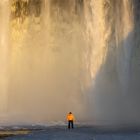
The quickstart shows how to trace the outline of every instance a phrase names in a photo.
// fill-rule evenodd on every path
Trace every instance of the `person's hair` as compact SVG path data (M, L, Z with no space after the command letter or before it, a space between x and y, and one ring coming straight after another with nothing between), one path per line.
M69 112L69 114L72 114L72 112Z

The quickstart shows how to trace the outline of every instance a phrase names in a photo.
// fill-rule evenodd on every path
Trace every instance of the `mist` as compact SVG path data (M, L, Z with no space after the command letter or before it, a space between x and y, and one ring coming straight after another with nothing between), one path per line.
M139 84L140 80L139 55L139 36L140 32L139 23L139 8L140 4L138 0L62 0L4 0L0 2L0 17L2 22L0 24L0 76L0 92L1 96L0 103L0 122L8 124L32 124L41 123L43 124L55 122L64 122L66 114L70 111L74 113L78 122L86 122L92 124L130 124L132 125L139 124L140 111L139 110Z

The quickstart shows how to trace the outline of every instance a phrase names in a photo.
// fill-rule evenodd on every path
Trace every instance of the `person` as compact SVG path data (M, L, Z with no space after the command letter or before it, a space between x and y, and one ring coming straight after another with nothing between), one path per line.
M68 129L72 128L73 130L74 126L74 122L75 118L73 114L71 113L73 112L69 112L67 116L68 125Z

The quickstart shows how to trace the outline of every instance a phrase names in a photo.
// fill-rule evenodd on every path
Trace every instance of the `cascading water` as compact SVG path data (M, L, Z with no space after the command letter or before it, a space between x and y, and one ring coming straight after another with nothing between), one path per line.
M64 121L66 113L70 111L74 112L77 120L95 123L130 123L139 122L139 116L138 105L139 107L138 96L139 87L137 83L139 80L139 54L137 51L139 44L139 24L138 0L78 0L7 0L0 2L1 9L0 14L2 21L0 24L0 53L1 77L0 82L1 100L0 104L1 114L5 114L7 123L35 123L57 121Z
M82 25L81 25L78 10L79 7L77 7L77 15L75 10L76 2L71 2L63 1L63 4L59 1L36 1L15 1L11 4L14 10L11 14L11 31L12 47L11 52L10 81L9 89L10 97L8 101L9 105L9 109L8 113L10 114L12 118L16 118L16 121L19 121L23 120L23 123L28 116L30 122L35 122L52 121L65 120L66 113L70 110L77 112L77 116L82 110L82 105L81 83L80 78L82 78L80 67L81 67L81 45L86 44L83 40L82 33ZM21 8L16 10L14 8L16 6Z
M90 50L88 54L89 66L90 71L91 75L91 82L90 96L89 94L90 99L89 106L93 106L93 110L91 112L91 116L97 120L101 122L112 123L119 123L117 122L124 123L130 119L131 110L127 109L131 107L131 100L128 95L129 91L129 84L131 75L130 71L131 69L132 49L134 46L133 41L134 43L134 30L133 32L134 25L134 21L133 10L134 6L132 1L127 0L109 1L102 0L98 1L92 0L94 1L87 1L88 7L86 10L87 16L86 14L87 30L87 36L90 47Z
M5 113L7 110L8 96L7 92L8 82L9 73L8 72L8 66L9 50L8 46L9 42L9 27L8 29L9 23L9 6L8 1L5 0L0 2L0 15L1 19L0 26L0 96L1 94L0 101L0 114L1 114L0 118L5 120Z

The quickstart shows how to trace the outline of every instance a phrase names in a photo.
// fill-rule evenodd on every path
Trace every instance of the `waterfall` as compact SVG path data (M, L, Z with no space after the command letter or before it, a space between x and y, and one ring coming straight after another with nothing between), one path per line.
M8 48L9 40L9 11L8 13L9 9L9 6L8 1L5 0L0 2L0 15L1 19L0 26L0 68L1 66L0 71L0 92L1 96L0 101L0 110L1 116L0 116L2 120L4 119L5 121L6 117L7 110L8 104L8 81L9 75L8 70L9 50L9 46Z
M90 48L87 54L87 63L89 60L89 67L88 67L91 77L91 87L89 97L90 99L89 106L93 106L91 113L92 118L101 122L105 122L109 123L114 122L118 123L118 120L121 124L126 121L131 111L128 109L131 105L131 100L129 96L128 97L129 92L131 73L130 74L131 68L132 50L134 46L134 19L133 10L134 6L132 1L127 0L119 1L121 0L116 1L112 1L100 0L98 1L93 0L89 1L85 1L86 5L89 5L86 8L86 18L87 32L86 36L88 40Z
M139 79L139 12L139 4L138 0L77 0L5 0L0 3L0 16L2 20L0 24L0 65L2 68L0 71L1 76L0 83L1 98L0 103L0 110L6 119L5 123L44 123L56 121L64 121L66 113L70 111L74 113L78 121L84 122L113 124L134 123L139 122L139 94L138 96L139 87L138 83Z

